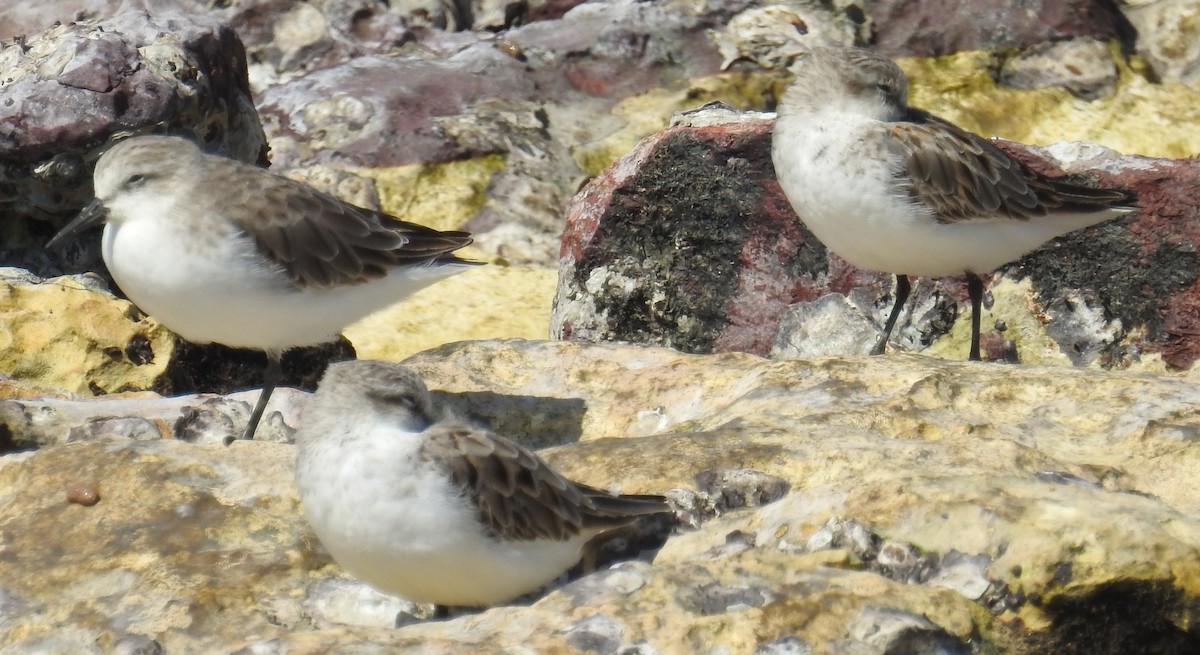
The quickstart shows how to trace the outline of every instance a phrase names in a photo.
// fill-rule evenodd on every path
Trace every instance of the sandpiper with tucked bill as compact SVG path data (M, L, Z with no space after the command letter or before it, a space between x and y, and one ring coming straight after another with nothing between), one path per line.
M439 231L352 205L302 183L235 160L205 153L191 140L172 136L139 136L117 142L99 157L93 175L96 200L46 244L51 248L103 221L102 256L117 285L138 307L189 341L265 351L268 360L263 388L242 437L251 440L280 374L280 359L284 350L331 341L348 325L427 286L476 264L451 254L472 241L466 232Z
M896 298L872 354L882 354L910 290L909 275L936 277L966 275L972 308L970 359L979 360L980 314L984 283L979 277L1032 251L1057 236L1130 213L1137 198L1127 191L1095 188L1040 174L983 138L908 104L908 81L896 63L872 51L854 48L821 48L802 55L795 66L796 76L778 103L771 157L782 189L801 220L825 246L857 267L896 274Z
M328 368L304 414L304 420L296 435L296 479L304 510L317 536L342 568L380 590L414 601L446 606L482 607L499 604L543 587L579 561L583 544L599 533L634 522L637 517L672 511L665 498L654 495L616 495L565 479L532 451L501 435L454 418L436 419L429 391L415 372L399 364L366 360L335 363Z

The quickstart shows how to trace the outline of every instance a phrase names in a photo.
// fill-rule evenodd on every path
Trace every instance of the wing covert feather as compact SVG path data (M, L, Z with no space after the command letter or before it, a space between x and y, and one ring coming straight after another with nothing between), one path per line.
M618 496L568 480L553 470L533 452L502 436L458 421L442 421L424 432L424 455L442 463L453 482L475 506L479 517L491 534L499 538L521 541L538 539L567 540L590 528L619 526L631 522L636 516L669 511L665 499L658 496Z
M910 109L906 119L888 125L889 143L904 168L897 172L897 184L929 208L940 222L956 222L999 217L1015 220L1027 220L1061 209L1077 212L1101 211L1136 200L1132 194L1118 190L1093 188L1042 175L1010 156L991 142L920 110Z

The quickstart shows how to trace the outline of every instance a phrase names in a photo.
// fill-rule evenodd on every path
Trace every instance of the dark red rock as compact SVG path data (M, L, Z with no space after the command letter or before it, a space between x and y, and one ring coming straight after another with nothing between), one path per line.
M873 46L890 56L926 56L947 54L967 50L1024 48L1035 44L1081 36L1104 40L1132 41L1137 34L1111 0L874 0L864 8L874 27Z
M437 128L438 119L464 113L482 98L500 96L527 97L533 94L532 80L522 73L520 64L494 49L482 50L469 68L444 62L402 58L362 57L346 64L318 71L269 89L262 95L258 109L276 123L275 135L307 142L326 126L312 115L312 108L323 99L342 97L357 105L356 113L349 121L332 115L328 120L342 129L347 136L316 154L314 158L297 161L294 154L280 147L272 160L283 168L333 159L354 165L391 166L423 162L443 162L489 153L489 147L472 142L460 143Z
M592 341L629 341L667 345L690 353L735 350L767 354L787 306L817 278L828 278L829 260L824 248L801 227L775 180L769 154L770 122L756 120L711 127L673 127L649 139L582 189L569 210L561 255L559 288L552 326L554 337Z
M877 323L890 306L891 276L857 269L827 251L796 219L774 178L769 156L771 121L744 117L714 125L673 127L643 141L636 150L589 183L571 203L561 253L560 278L551 335L565 339L651 343L698 353L732 351L770 355L778 328L790 309L832 293L845 296ZM1106 187L1130 188L1140 196L1140 212L1066 235L1000 270L997 276L1031 280L1047 331L1074 363L1121 368L1145 353L1161 352L1169 366L1190 369L1200 352L1200 161L1114 156L1069 166L1071 175L1081 175ZM950 329L953 321L970 317L963 281L947 278L917 283L910 304L912 334L907 347L919 349ZM984 326L983 342L991 359L1014 361L1021 357L1003 326ZM1066 175L1039 149L999 140L998 145L1047 174ZM1099 310L1106 326L1118 326L1112 339L1103 336L1078 313L1081 304ZM870 348L874 335L864 334L861 353Z
M0 89L0 169L4 171L0 202L6 216L46 218L62 223L91 199L90 169L98 149L114 132L148 129L191 135L214 150L249 161L265 161L266 141L250 98L245 57L240 41L229 27L204 17L190 18L175 14L152 17L143 13L126 13L110 19L59 25L39 35L4 45Z

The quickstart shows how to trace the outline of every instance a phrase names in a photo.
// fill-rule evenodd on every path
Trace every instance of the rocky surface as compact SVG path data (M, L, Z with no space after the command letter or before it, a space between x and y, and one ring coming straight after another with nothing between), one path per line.
M1117 66L1111 58L1108 44L1099 40L1088 38L1077 38L1063 41L1041 43L1004 62L999 77L1000 83L1017 88L1062 88L1085 100L1092 100L1113 95L1119 76Z
M245 161L266 161L266 141L250 96L244 49L232 28L212 18L174 14L125 13L102 22L68 23L5 44L0 52L0 184L0 198L7 220L22 217L66 219L90 200L90 173L100 147L111 132L155 129L189 135L212 149Z
M496 652L961 653L1189 653L1199 647L1200 521L1192 482L1200 467L1193 444L1200 429L1199 395L1190 380L1121 372L964 363L910 356L772 361L744 354L697 356L649 347L508 341L460 343L409 359L434 390L436 403L536 444L566 444L543 453L571 477L627 492L670 490L695 527L680 527L652 557L600 568L525 603L392 629L395 612L418 609L373 593L340 574L305 526L291 481L291 446L258 442L221 446L93 434L83 441L0 457L0 639L12 652L111 652L120 644L159 644L165 652ZM107 400L114 416L143 413L127 401Z
M130 302L113 297L102 280L95 276L81 275L44 280L19 269L3 267L0 271L0 336L1 370L12 377L36 381L44 386L74 393L102 395L106 393L153 388L166 371L175 347L175 337L158 323L142 314Z
M1075 71L1051 64L1038 69L1032 81L1039 85L1056 78L1068 88L1019 89L996 81L1005 79L1004 66L1021 68L1031 60L1037 61L1042 47L1034 47L1010 57L999 57L989 52L971 52L940 58L899 60L911 81L909 102L977 133L1043 146L1065 141L1085 141L1100 144L1123 153L1186 159L1200 153L1200 145L1194 131L1179 128L1200 121L1200 87L1174 82L1157 82L1139 58L1128 62L1111 46L1107 58L1084 65L1075 58ZM1080 95L1105 92L1094 83L1104 78L1103 70L1115 65L1118 75L1115 94L1087 100ZM1076 43L1073 58L1081 50ZM1057 46L1070 50L1073 46Z
M1023 48L1037 44L1084 36L1105 40L1124 40L1133 46L1134 36L1128 20L1117 8L1116 3L1104 0L958 0L947 2L912 2L908 0L885 0L871 3L870 15L875 29L873 45L891 55L942 55L960 51Z
M1194 85L1200 81L1200 0L1125 0L1120 7L1138 33L1138 51L1146 60L1156 77L1165 81L1179 81Z
M0 651L18 653L360 652L799 653L1190 653L1198 651L1197 398L1190 380L1096 367L1189 368L1196 358L1196 162L1182 159L1200 151L1193 125L1200 117L1192 0L1039 4L946 2L551 1L230 0L70 0L0 5L0 137L17 145L0 157L1 263L28 270L5 273L0 297L0 413ZM546 335L567 205L590 175L603 177L578 198L567 244L573 293L643 296L608 314L602 338L637 338L692 349L737 349L803 358L778 362L738 353L699 356L648 347L516 341L455 343L412 357L443 407L526 441L574 478L627 492L669 492L685 524L659 549L609 568L606 544L555 589L515 604L434 623L425 609L375 592L338 571L304 524L291 481L291 432L303 417L305 391L278 389L254 443L217 444L243 424L256 391L213 396L258 383L254 356L181 344L91 276L55 277L95 263L95 240L84 239L59 254L40 249L50 232L88 199L88 168L110 132L153 123L191 134L356 202L444 229L469 228L478 238L471 256L491 262L346 330L358 355L398 359L453 339ZM1093 367L967 365L959 286L922 280L899 346L945 357L815 358L854 352L873 335L891 287L884 279L848 268L804 236L771 179L761 116L690 113L608 172L604 170L684 111L717 99L740 109L770 109L798 52L813 44L873 42L899 56L998 45L1002 50L903 60L916 103L979 132L1027 142L1093 141L1142 158L1078 144L1016 153L1139 190L1144 208L1136 219L1082 233L1009 268L991 284L985 346L991 358ZM309 386L326 360L351 354L345 341L298 360L290 384ZM635 264L643 252L657 257L654 285ZM612 207L628 222L614 231Z
M0 410L11 429L6 440L10 447L22 449L79 439L78 432L110 431L135 438L159 438L164 435L192 440L217 441L247 419L250 407L241 399L227 403L219 397L181 398L160 405L162 412L156 410L121 427L108 424L109 417L87 397L148 390L179 394L197 392L228 393L261 386L266 359L261 352L238 350L218 345L194 345L181 340L129 302L113 296L101 279L91 274L42 279L20 269L0 269L0 321L7 327L0 335L0 367L7 375L54 390L44 405L32 410L0 403ZM329 362L355 357L354 350L345 339L334 343L291 351L284 355L281 384L312 389ZM279 440L290 436L290 428L271 429L266 438ZM180 407L190 408L191 416L181 418Z
M384 179L378 194L399 198L469 187L474 192L442 204L442 213L385 202L384 207L424 223L454 213L490 255L513 264L552 265L564 208L583 180L599 172L645 136L665 127L672 113L716 99L747 109L770 109L784 69L805 46L877 42L897 56L990 46L1029 50L997 53L1012 63L976 62L974 70L947 65L926 69L931 94L976 115L995 113L1000 125L985 124L985 132L1045 144L1065 138L1097 140L1124 152L1186 156L1200 149L1194 141L1143 130L1142 122L1178 125L1194 118L1194 97L1172 98L1183 91L1136 86L1143 75L1168 81L1188 79L1186 49L1188 21L1151 16L1163 2L1126 7L1144 14L1138 32L1162 54L1148 58L1152 71L1122 72L1121 103L1099 119L1049 112L1044 93L974 103L963 95L988 99L987 83L994 74L1021 86L1059 85L1085 97L1109 97L1116 64L1096 43L1126 35L1112 3L1082 0L1033 13L1013 2L982 11L970 3L954 3L962 22L946 27L946 7L937 3L784 2L767 6L736 0L700 4L679 0L663 5L622 0L587 3L386 3L376 0L282 3L271 0L242 0L213 7L191 0L150 3L150 14L128 13L118 20L111 15L146 4L74 0L48 7L15 6L0 10L0 36L21 37L5 47L4 76L38 79L41 88L11 88L34 105L93 116L91 123L54 119L83 135L52 163L38 150L19 163L43 178L38 195L17 194L60 215L77 208L85 197L90 148L102 142L114 122L162 123L211 141L216 136L261 159L261 137L242 137L227 114L235 104L222 85L235 82L238 112L245 110L246 77L270 141L274 166L301 174L318 166L355 174L388 167L423 166L420 181ZM115 85L112 102L98 102L93 91L58 87L37 53L65 51L82 42L71 68ZM141 114L113 115L129 99L146 104L146 93L130 93L149 84L184 87L175 106L166 92ZM207 34L219 24L222 51L247 58L224 75L231 62L211 62L212 48L190 36ZM1070 67L1040 53L1069 37L1092 46L1074 49ZM922 24L936 24L950 46L929 37ZM147 37L138 22L154 27L168 19L175 22ZM466 162L468 179L444 164ZM1030 140L1022 131L1033 125L1046 130ZM82 269L36 268L43 275ZM173 35L144 48L160 31ZM373 193L351 196L370 205ZM45 229L33 229L35 242L45 238ZM40 34L54 19L65 23ZM241 40L228 42L231 27ZM939 21L923 21L933 11Z
M714 109L682 117L678 126L653 136L578 194L568 215L552 331L553 337L597 342L617 340L664 345L690 352L740 351L781 356L868 353L891 306L891 275L855 269L825 249L796 218L775 180L769 157L771 119ZM1104 149L1063 145L1049 150L1030 149L1007 141L998 144L1048 174L1062 174L1048 155L1067 163L1068 172L1140 194L1138 214L1067 235L1001 270L992 280L983 323L985 356L997 360L1125 367L1189 369L1200 354L1200 341L1193 326L1197 296L1200 169L1195 160L1180 161L1120 155ZM901 348L964 357L969 330L969 311L961 279L920 282L896 330Z

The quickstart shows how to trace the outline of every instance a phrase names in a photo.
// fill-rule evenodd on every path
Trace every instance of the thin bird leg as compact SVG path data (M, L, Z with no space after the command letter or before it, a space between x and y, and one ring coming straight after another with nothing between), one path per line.
M281 377L280 355L267 353L267 365L264 373L263 388L250 417L249 422L242 436L244 440L252 440L270 397ZM227 445L234 439L228 438Z
M968 293L972 308L972 330L969 360L974 361L981 361L980 346L981 309L984 286L982 281L976 274L968 272L966 275L968 283Z
M907 275L896 274L896 298L885 324L883 332L870 354L875 355L880 355L884 353L891 334L903 306L907 300L911 289L910 282Z

